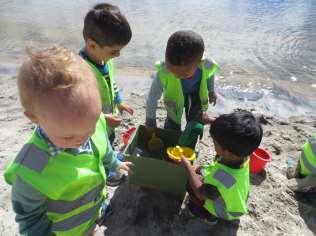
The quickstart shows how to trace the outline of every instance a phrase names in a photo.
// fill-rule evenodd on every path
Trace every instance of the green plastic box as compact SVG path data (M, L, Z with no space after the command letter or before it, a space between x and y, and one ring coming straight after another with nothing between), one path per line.
M166 149L168 147L177 145L181 132L179 131L170 130L155 128L157 129L148 129L141 124L134 133L125 149L124 153L126 160L133 162L135 166L133 168L133 174L129 175L129 182L133 184L158 190L164 192L169 193L183 197L186 191L186 187L187 177L183 167L168 160ZM153 132L155 132L156 136L164 142L164 148L159 152L154 153L148 151L147 145Z

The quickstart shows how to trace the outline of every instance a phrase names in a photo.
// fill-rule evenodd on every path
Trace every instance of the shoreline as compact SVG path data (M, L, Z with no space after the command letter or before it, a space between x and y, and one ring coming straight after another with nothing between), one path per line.
M216 115L229 112L236 108L244 108L255 112L265 114L287 120L300 117L310 120L316 120L316 96L315 98L316 89L310 83L279 80L263 80L263 78L253 75L246 75L230 73L226 75L219 74L215 83L215 92L217 92L219 98L215 107L210 106L208 111ZM137 68L130 67L126 69L118 69L117 72L116 80L122 91L124 96L134 93L144 96L145 101L150 88L152 80L155 75L155 71L149 70L144 71ZM134 88L140 88L140 93Z
M216 107L209 106L209 111L215 115L232 111L235 108L242 108L288 120L292 117L303 117L312 120L316 119L316 80L314 85L309 82L279 80L275 80L245 73L243 74L232 71L224 73L220 72L215 83L215 91L219 96ZM128 95L132 93L143 95L146 97L149 91L151 84L156 72L154 70L128 66L130 67L118 67L116 70L116 80L124 96ZM14 63L0 64L0 80L14 80L18 71L19 64Z
M247 73L239 73L236 71L224 72L220 71L216 78L215 85L215 91L218 95L217 105L214 107L210 106L209 111L215 115L229 112L238 107L256 112L278 117L279 118L289 120L294 117L295 118L302 117L311 120L316 119L316 79L315 84L308 82L280 80L274 80ZM116 80L124 96L135 93L144 96L145 100L150 88L152 80L155 76L155 70L128 66L126 67L120 67L116 68ZM2 81L15 80L20 65L16 63L0 63L0 78Z

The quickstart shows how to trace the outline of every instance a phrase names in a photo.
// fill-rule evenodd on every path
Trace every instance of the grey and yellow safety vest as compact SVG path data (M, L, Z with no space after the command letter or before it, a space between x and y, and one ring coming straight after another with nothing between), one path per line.
M107 65L109 73L109 85L107 82L104 78L104 77L97 67L91 62L87 59L86 58L86 62L91 66L96 77L100 94L102 103L102 112L106 114L118 114L118 110L117 105L115 101L114 79L114 65L113 60L108 60Z
M202 173L204 177L204 183L209 184L217 188L220 195L216 200L206 199L204 205L205 208L213 215L219 218L226 220L235 220L240 218L243 214L247 213L247 204L246 204L249 192L249 160L247 160L240 169L234 169L220 163L216 161L209 165L202 168Z
M99 209L106 196L106 191L105 187L106 177L103 162L108 150L106 135L106 123L103 115L101 115L97 123L95 132L91 137L91 141L94 147L93 154L86 154L86 153L75 155L63 151L51 157L47 143L34 132L30 139L6 170L4 175L7 183L12 184L18 177L41 193L47 197L46 206L48 219L52 221L52 231L57 235L63 235L67 236L78 235L84 235L92 230L95 226L95 222L99 215Z
M158 73L159 78L161 82L163 88L163 92L164 104L166 108L168 116L174 121L178 124L181 124L181 119L183 114L184 104L184 97L181 82L179 78L178 78L172 73L165 68L165 64L161 62L157 62L156 66ZM200 62L200 67L202 71L202 76L200 84L199 94L201 102L201 107L202 111L206 111L208 108L208 92L207 81L215 74L219 67L216 63L210 60L204 59Z
M313 136L309 138L307 142L304 144L299 163L300 165L300 173L302 176L315 175L316 175L316 134L313 135Z

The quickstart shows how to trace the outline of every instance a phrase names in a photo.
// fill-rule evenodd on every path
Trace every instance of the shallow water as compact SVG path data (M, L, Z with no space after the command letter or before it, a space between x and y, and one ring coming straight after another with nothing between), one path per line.
M288 86L289 82L282 84L274 83L270 86L260 84L256 82L251 85L243 86L242 80L252 81L252 79L246 77L239 80L230 77L226 80L234 80L234 83L226 83L222 81L216 82L216 90L218 97L217 102L215 107L210 105L208 110L212 116L230 112L237 108L249 110L269 116L274 116L283 119L287 119L291 117L300 117L309 120L316 120L316 103L315 94L302 95L302 91L305 92L304 88L299 88L300 92L292 91L292 87ZM148 79L146 76L138 75L137 76L123 73L118 73L117 81L120 88L123 88L123 97L132 97L129 99L134 99L132 105L142 105L145 109L145 100L151 85L152 79ZM297 87L295 83L291 86Z
M259 75L265 78L299 81L310 81L314 83L316 75L316 0L272 0L268 1L258 0L224 0L220 1L206 0L195 1L191 0L139 0L135 1L127 0L111 1L119 6L129 19L133 32L133 37L131 42L122 52L118 62L120 66L127 66L152 68L155 61L163 58L166 41L173 31L184 29L192 29L198 32L203 36L206 46L206 55L210 56L217 60L221 66L223 73L233 72L252 75ZM6 70L5 62L20 60L24 52L25 45L32 43L36 45L44 46L54 43L59 43L77 50L83 45L82 36L82 30L83 18L88 9L94 5L95 1L68 1L54 0L50 1L32 0L17 0L15 1L1 1L0 8L0 61L2 72Z

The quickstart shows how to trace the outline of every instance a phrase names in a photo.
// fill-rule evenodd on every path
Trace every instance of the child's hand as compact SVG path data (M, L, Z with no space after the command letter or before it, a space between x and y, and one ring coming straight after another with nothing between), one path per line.
M106 121L108 126L112 127L116 127L120 125L122 120L120 117L110 114L104 114Z
M125 161L127 162L121 162L121 164L119 168L120 169L124 170L131 174L133 174L133 170L132 172L131 167L132 167L135 165L131 162Z
M215 118L213 118L209 117L209 116L206 112L202 112L201 119L202 123L205 124L212 124L214 122Z
M121 114L124 110L125 111L127 112L131 115L133 115L134 111L132 107L126 104L120 103L122 104L118 104L118 108Z
M104 225L98 226L100 225L96 224L95 228L90 236L104 236L105 227Z
M184 166L184 167L188 166L191 166L191 164L187 159L185 156L181 156L180 164Z
M216 104L217 98L217 94L214 92L209 92L209 102L211 105L212 103L214 107Z

